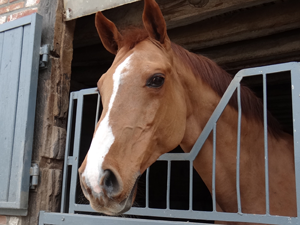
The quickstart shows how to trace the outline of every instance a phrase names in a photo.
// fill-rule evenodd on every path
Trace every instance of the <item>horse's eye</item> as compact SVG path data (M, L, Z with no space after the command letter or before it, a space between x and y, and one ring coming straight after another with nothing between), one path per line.
M158 88L162 86L164 82L164 78L165 79L163 75L161 74L156 74L154 75L147 80L146 86L154 88Z

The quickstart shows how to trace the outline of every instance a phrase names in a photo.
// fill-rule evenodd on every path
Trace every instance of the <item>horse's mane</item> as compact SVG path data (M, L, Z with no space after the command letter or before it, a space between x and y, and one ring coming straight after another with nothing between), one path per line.
M184 64L190 68L194 74L196 76L200 78L206 83L207 83L221 98L232 80L232 76L220 67L214 62L206 57L192 53L188 51L180 46L172 42L171 47L176 56L184 62ZM242 112L245 117L249 119L253 119L259 122L263 123L263 105L261 99L256 96L249 88L241 84L241 100ZM149 37L145 29L141 28L132 27L126 29L121 32L123 37L122 45L132 49L135 45ZM268 110L268 131L276 137L281 131L279 122L273 117ZM237 95L235 92L229 101L229 105L238 111Z

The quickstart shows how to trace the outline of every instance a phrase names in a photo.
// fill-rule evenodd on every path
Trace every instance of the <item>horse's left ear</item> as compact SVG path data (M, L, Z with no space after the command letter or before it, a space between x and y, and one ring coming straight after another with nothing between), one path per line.
M100 12L100 11L96 13L95 20L95 25L98 33L103 45L107 50L113 54L116 54L120 46L120 43L122 39L122 37L118 30L113 22L109 20Z
M170 41L168 36L167 33L166 23L163 16L161 11L158 5L155 1L156 0L144 0L144 1L143 24L148 33L150 37L160 42L163 46L167 48L170 47Z

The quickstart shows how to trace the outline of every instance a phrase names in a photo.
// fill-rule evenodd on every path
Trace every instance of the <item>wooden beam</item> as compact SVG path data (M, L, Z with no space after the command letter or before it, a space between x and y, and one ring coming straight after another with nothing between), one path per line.
M194 1L200 3L199 6L191 4L192 1L188 1L180 0L170 1L164 4L163 5L163 0L160 1L158 0L163 14L165 18L168 28L169 29L190 24L196 22L219 15L233 11L251 7L264 4L270 2L274 2L274 0L226 0L228 1L220 0Z
M300 8L300 1L296 0L291 0L289 1L281 2L263 7L258 7L243 11L236 11L228 15L224 15L214 18L196 23L183 27L176 28L168 31L171 40L187 49L192 50L205 48L233 42L261 37L290 30L293 29L300 28L300 14L298 9Z
M237 42L228 44L221 46L216 46L211 48L203 49L199 51L195 51L195 53L204 55L208 57L216 62L221 66L228 70L233 72L233 74L239 70L244 68L264 65L284 62L300 60L300 29L290 31L265 37L251 40Z
M273 2L275 0L230 0L226 1L220 0L201 1L206 3L198 5L201 7L196 7L190 4L189 1L183 0L159 0L157 1L160 6L166 21L168 29L187 25L229 12L264 4L269 2ZM129 26L142 26L142 20L143 2L136 2L120 7L105 11L104 15L114 22L118 27L123 28ZM77 24L74 42L74 46L75 48L99 43L100 41L94 26L94 15L78 19Z
M19 225L35 224L39 223L38 219L40 210L56 212L60 211L60 204L63 168L63 164L66 136L66 128L69 98L69 91L71 75L71 64L73 49L72 43L75 26L75 21L71 21L67 23L62 23L63 7L63 1L59 0L44 0L39 3L38 13L43 16L42 44L50 44L53 48L50 53L49 59L48 68L39 71L36 111L35 122L34 140L32 158L32 162L39 163L40 173L40 178L38 187L32 192L30 192L29 199L28 215L20 219Z
M288 31L282 33L270 35L269 36L246 40L205 48L194 49L193 52L204 55L215 61L229 72L234 74L239 70L243 68L291 61L300 60L299 50L300 52L300 29ZM74 52L73 67L74 68L73 73L80 70L80 67L86 67L85 71L94 66L98 66L104 73L103 68L108 69L113 60L113 55L108 55L106 50L102 49L102 45L98 44L97 46L92 46L88 47L87 51L78 51L81 49L78 49Z
M230 63L235 63L230 66L235 72L236 64L252 54L260 54L257 52L263 52L267 55L271 52L282 51L278 48L285 49L286 53L280 56L278 60L272 60L269 62L280 62L280 58L286 57L284 61L293 60L297 55L293 49L293 44L288 42L294 35L292 31L282 35L278 35L273 36L273 34L285 32L296 28L300 28L300 14L298 10L300 7L300 1L296 0L289 0L264 7L260 7L234 12L228 15L224 15L183 27L170 30L169 35L172 41L186 48L195 52L207 54L223 65ZM75 49L74 53L73 66L85 66L102 64L106 66L112 62L114 56L107 52L99 41L98 44ZM229 54L225 51L238 48L243 49L247 48L250 51L243 51L244 56L237 52ZM261 45L259 37L268 37L261 40L269 40L270 44L263 41ZM273 49L266 49L265 46L269 46L275 41ZM280 36L281 47L276 42ZM235 54L239 55L233 59L229 58ZM236 69L244 67L242 62ZM297 45L298 41L293 39L292 41ZM246 40L251 40L256 38L257 40L247 42ZM249 65L259 65L256 63L249 63ZM252 46L250 49L246 46Z

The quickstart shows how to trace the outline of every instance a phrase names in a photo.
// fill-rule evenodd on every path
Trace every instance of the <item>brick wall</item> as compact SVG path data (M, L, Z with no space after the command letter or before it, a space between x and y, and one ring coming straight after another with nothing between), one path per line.
M33 13L37 12L38 8L37 8L40 1L41 0L0 0L0 24L2 24L6 22L12 21L21 17L29 15Z
M0 217L0 225L21 225L20 223L20 219L17 217L1 216Z
M6 225L7 224L7 220L6 216L0 216L0 225Z

